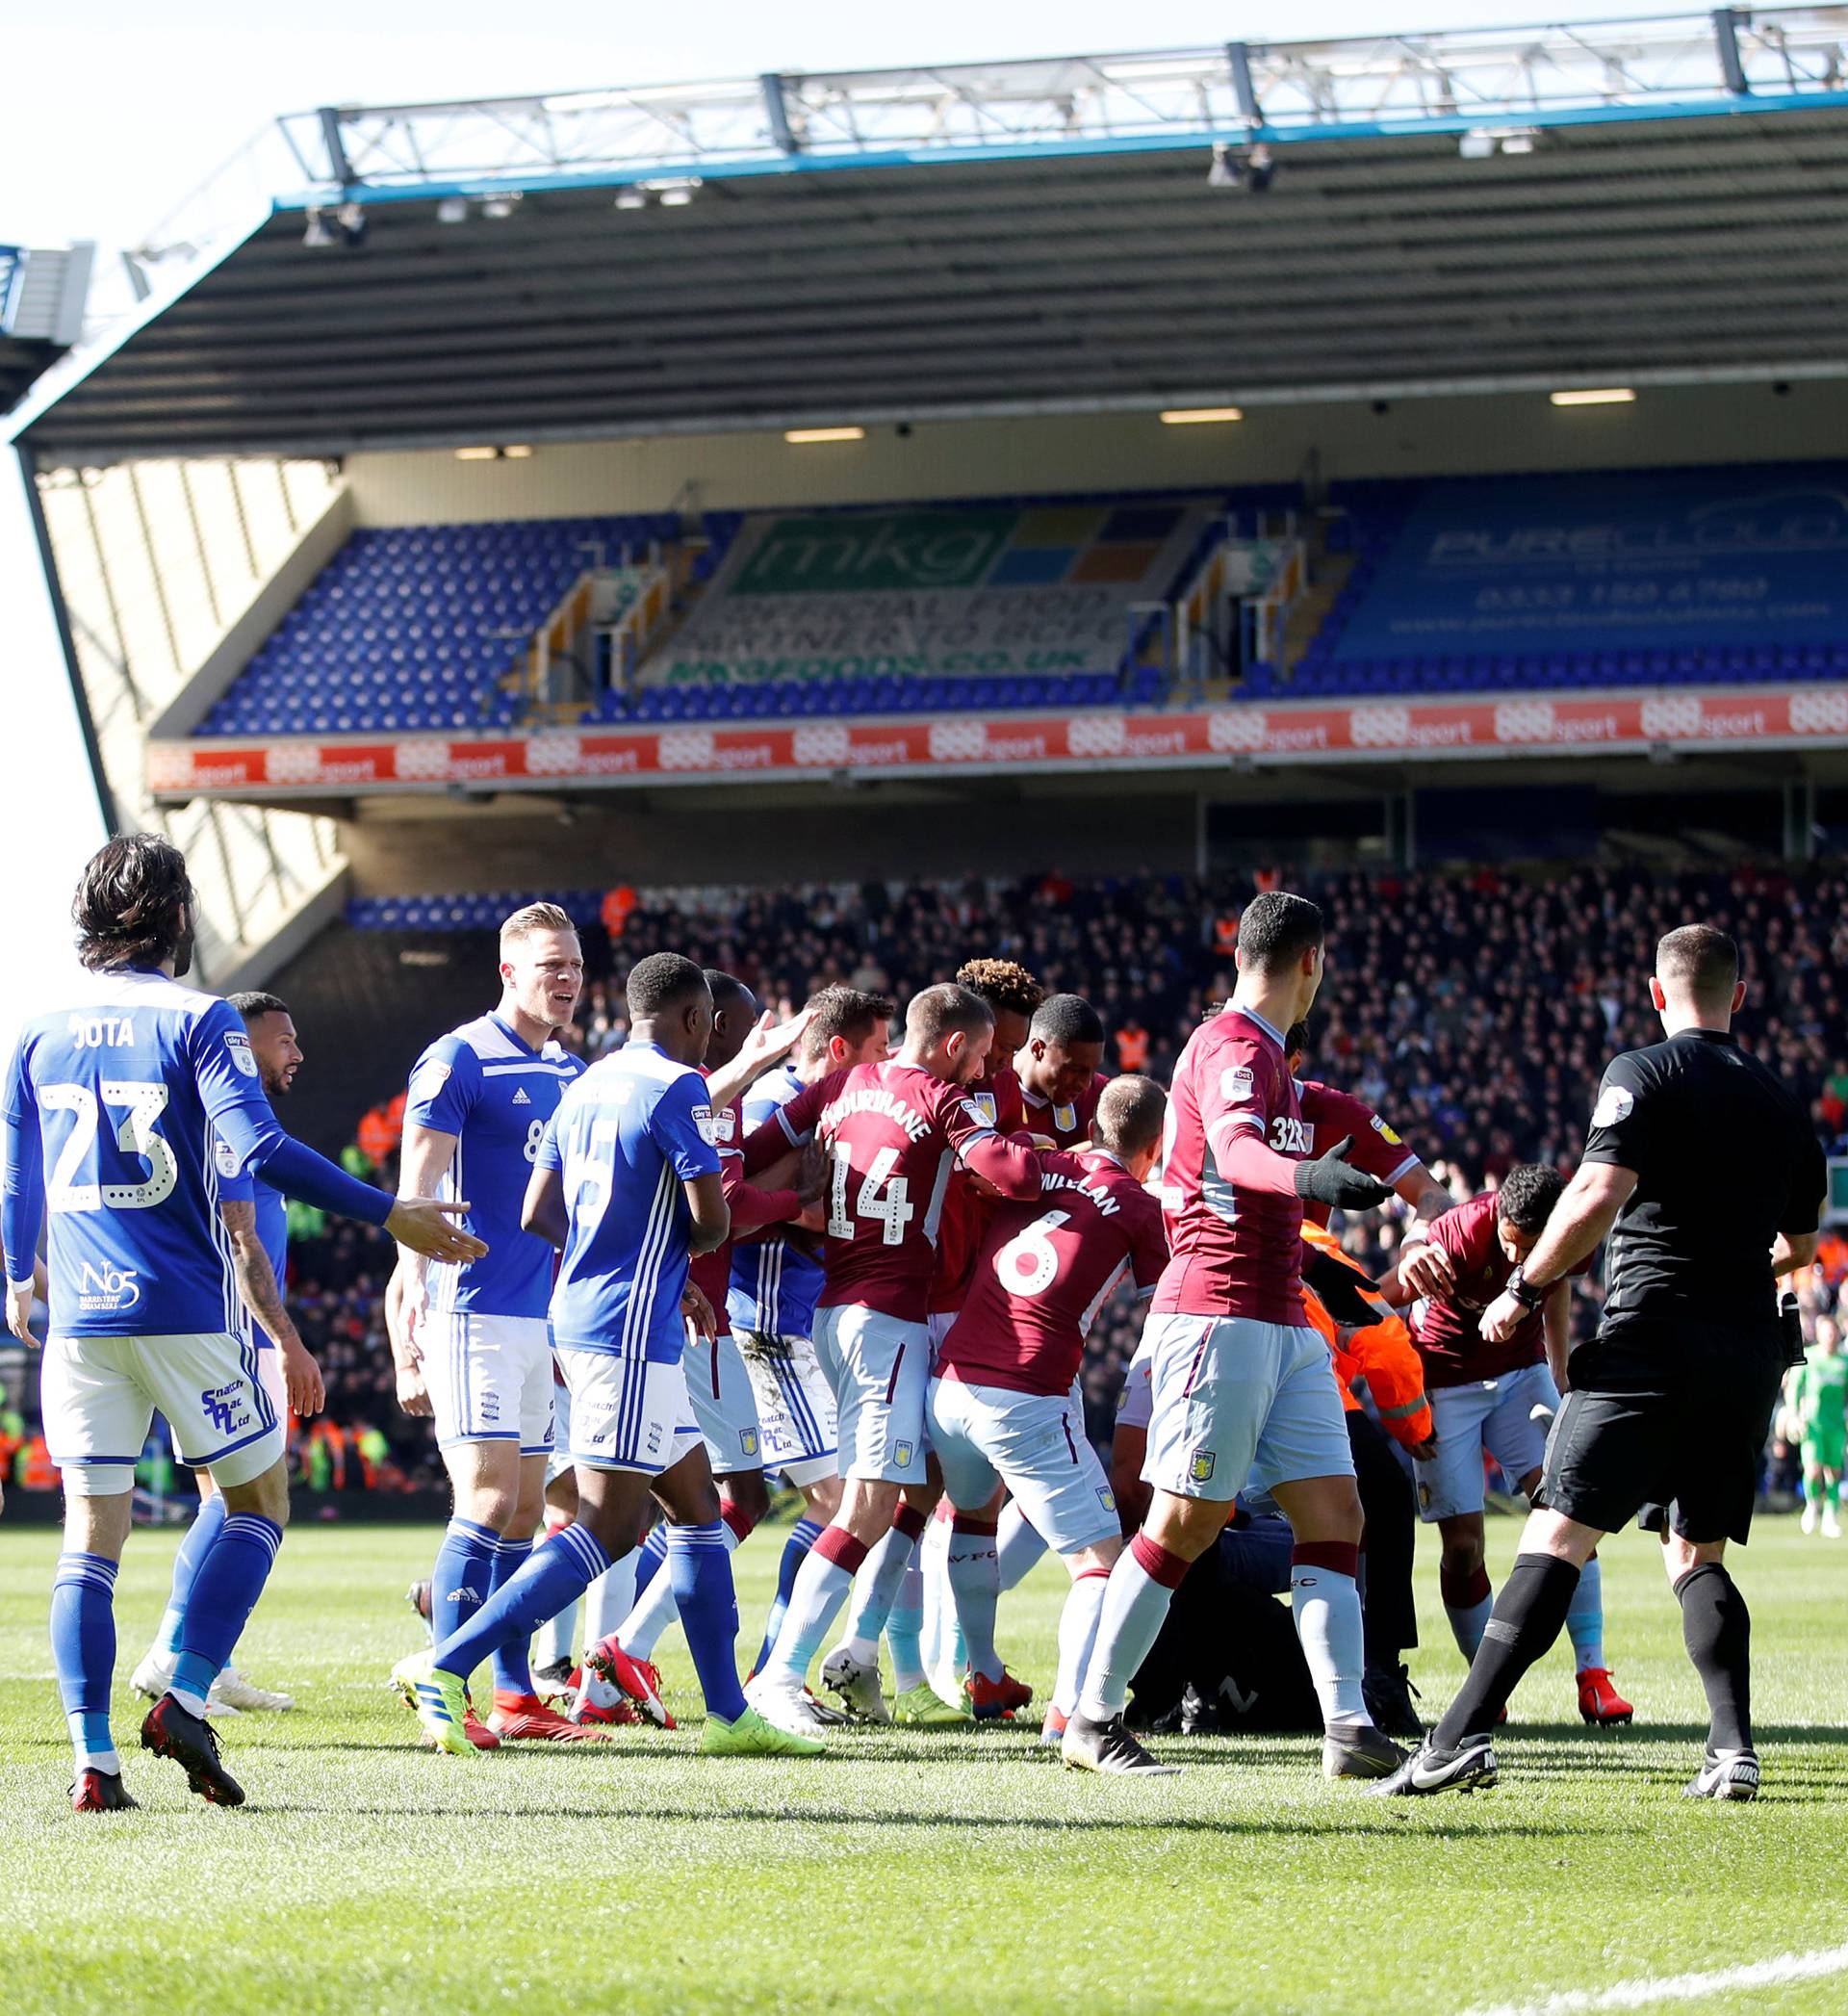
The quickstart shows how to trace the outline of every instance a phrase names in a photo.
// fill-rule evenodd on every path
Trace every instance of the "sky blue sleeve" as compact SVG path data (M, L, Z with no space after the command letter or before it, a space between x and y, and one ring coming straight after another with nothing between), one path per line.
M459 1136L471 1111L480 1096L483 1082L480 1061L471 1047L452 1036L444 1036L428 1047L411 1072L404 1121L433 1130Z
M16 1047L8 1072L4 1117L0 1124L0 1247L4 1247L9 1279L30 1280L45 1209L45 1188L38 1115L25 1046Z
M704 1080L690 1071L664 1089L650 1114L649 1132L682 1181L721 1173L721 1161L717 1149L711 1110Z
M256 1181L248 1169L241 1164L229 1143L215 1131L213 1141L213 1152L219 1202L255 1202Z
M564 1162L560 1120L564 1118L568 1108L562 1103L548 1122L534 1157L534 1167L554 1172L562 1172Z

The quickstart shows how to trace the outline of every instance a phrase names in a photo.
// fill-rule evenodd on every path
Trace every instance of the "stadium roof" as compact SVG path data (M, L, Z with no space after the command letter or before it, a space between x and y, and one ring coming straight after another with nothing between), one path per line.
M41 460L82 462L148 454L301 453L788 426L1584 386L1848 376L1848 10L1804 8L1543 30L1206 50L450 105L332 110L280 120L271 139L295 190L207 247L187 218L170 230L192 256L137 315L40 384L13 425Z

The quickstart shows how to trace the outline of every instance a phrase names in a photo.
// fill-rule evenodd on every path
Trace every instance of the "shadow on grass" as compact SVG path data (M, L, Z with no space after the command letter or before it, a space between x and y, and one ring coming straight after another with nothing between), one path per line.
M1669 1723L1648 1720L1618 1727L1596 1728L1581 1722L1512 1723L1496 1735L1496 1744L1512 1745L1532 1741L1550 1744L1608 1744L1614 1749L1632 1744L1681 1742L1706 1744L1707 1725L1689 1722ZM1775 1743L1848 1745L1848 1725L1760 1723L1755 1727L1755 1739L1759 1748Z
M896 1809L727 1805L722 1811L658 1806L573 1808L548 1800L505 1808L500 1816L514 1820L538 1817L601 1823L615 1820L708 1825L715 1822L787 1822L809 1827L978 1831L989 1835L1017 1831L1051 1834L1136 1829L1166 1834L1305 1838L1327 1830L1309 1822L1227 1815L1221 1818L1156 1813L1095 1813L1073 1816L925 1813ZM1551 1840L1582 1837L1582 1827L1546 1822L1501 1823L1481 1808L1486 1824L1475 1822L1468 1799L1447 1808L1448 1832ZM244 1811L279 1817L314 1814L401 1820L420 1813L436 1820L463 1817L448 1807L288 1805L270 1808L252 1800ZM1364 1815L1378 1819L1382 1828L1393 1820L1396 1810L1381 1802Z

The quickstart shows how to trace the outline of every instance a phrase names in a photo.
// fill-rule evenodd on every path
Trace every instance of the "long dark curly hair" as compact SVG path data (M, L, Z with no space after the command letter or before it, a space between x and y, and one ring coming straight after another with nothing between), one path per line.
M111 839L87 864L71 905L79 960L90 971L129 966L157 967L171 955L182 971L181 954L191 954L193 893L183 852L162 836L145 832Z

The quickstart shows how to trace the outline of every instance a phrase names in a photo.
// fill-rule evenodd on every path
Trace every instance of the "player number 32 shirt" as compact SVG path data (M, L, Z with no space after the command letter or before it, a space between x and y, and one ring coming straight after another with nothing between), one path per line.
M1245 1009L1230 1005L1194 1032L1175 1066L1167 1119L1161 1194L1171 1257L1152 1304L1152 1312L1238 1317L1277 1325L1301 1326L1306 1320L1300 1291L1301 1202L1292 1193L1237 1191L1222 1164L1239 1134L1254 1134L1277 1154L1300 1160L1308 1150L1308 1135L1279 1032Z

